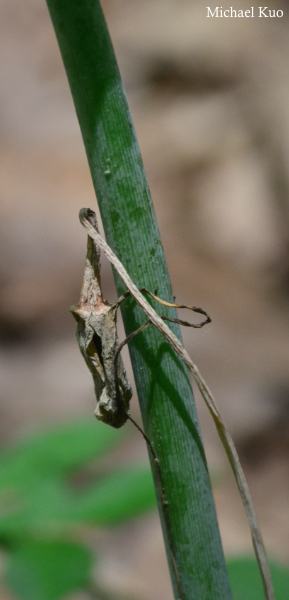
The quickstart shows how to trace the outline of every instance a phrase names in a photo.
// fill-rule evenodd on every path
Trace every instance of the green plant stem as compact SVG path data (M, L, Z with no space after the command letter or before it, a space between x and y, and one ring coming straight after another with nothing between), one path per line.
M171 286L142 161L114 54L100 5L97 0L47 0L67 74L80 125L107 240L135 282L152 290L158 289L158 295L173 302ZM182 363L158 331L149 328L131 341L130 352L145 430L159 458L167 504L170 530L181 588L179 592L160 501L159 506L175 596L184 600L231 600L231 596L204 452L201 439L188 372ZM126 299L122 311L127 336L146 319L134 300ZM119 294L124 293L124 285L115 273L116 286ZM175 318L175 310L162 307L161 313ZM179 327L172 324L172 329L181 340ZM154 462L151 462L157 489L158 487ZM158 304L153 302L156 311L160 312Z

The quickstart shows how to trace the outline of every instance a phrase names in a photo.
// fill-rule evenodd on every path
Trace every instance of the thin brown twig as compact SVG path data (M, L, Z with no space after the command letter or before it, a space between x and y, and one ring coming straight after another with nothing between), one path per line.
M265 549L251 495L234 443L222 417L212 394L198 369L185 349L174 334L150 305L133 282L121 262L100 235L91 224L90 219L96 215L91 209L82 209L79 215L80 221L89 235L104 253L115 268L135 300L147 316L149 320L164 336L170 345L181 358L190 371L205 402L210 412L231 466L239 491L247 517L251 532L252 540L263 583L266 600L275 600L272 580Z

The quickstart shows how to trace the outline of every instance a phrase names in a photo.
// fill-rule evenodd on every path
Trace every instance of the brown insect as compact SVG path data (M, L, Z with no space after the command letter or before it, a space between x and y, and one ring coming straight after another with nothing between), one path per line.
M148 321L119 344L116 327L117 315L117 310L121 303L131 292L127 291L112 305L103 300L100 275L100 248L88 234L87 251L83 281L79 303L69 308L77 322L76 336L80 350L93 377L97 403L95 411L96 418L116 428L121 427L126 421L129 415L129 402L132 396L132 390L126 374L120 354L120 349L137 334L152 323ZM160 317L164 320L176 322L185 325L199 328L212 320L202 309L169 303L161 299L145 288L138 290L146 293L165 306L190 309L206 316L206 320L199 324L194 324L167 317ZM81 209L80 214L80 221L87 219L95 231L98 232L97 220L94 212L89 209Z

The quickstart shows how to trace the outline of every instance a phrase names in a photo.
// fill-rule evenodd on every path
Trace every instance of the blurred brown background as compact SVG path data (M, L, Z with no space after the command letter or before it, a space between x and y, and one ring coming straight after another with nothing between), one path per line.
M102 4L120 66L148 176L174 290L178 301L204 307L214 320L204 331L183 331L185 345L213 391L237 445L250 484L269 554L289 563L289 456L289 91L288 3L271 0L270 8L284 9L284 18L206 18L206 7L198 0L103 0ZM77 216L80 207L96 205L81 137L57 44L44 0L0 0L1 154L0 350L1 387L0 428L2 445L19 435L45 424L94 412L92 381L74 341L74 323L67 308L79 298L86 241ZM157 515L151 514L114 532L100 534L102 581L112 588L143 600L165 600L172 598ZM208 462L217 480L215 495L225 552L229 555L251 551L250 536L230 471L206 409L197 398ZM130 460L131 453L146 461L146 450L142 441L133 430L122 460ZM109 264L103 263L105 296L112 301L115 296ZM132 413L139 418L136 398ZM251 8L243 0L241 9Z

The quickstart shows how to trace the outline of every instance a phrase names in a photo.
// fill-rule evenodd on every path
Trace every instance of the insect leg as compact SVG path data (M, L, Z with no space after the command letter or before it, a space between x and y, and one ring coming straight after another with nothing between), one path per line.
M207 313L202 309L197 307L185 305L181 304L181 305L175 303L171 303L161 299L146 288L140 288L140 291L148 293L151 297L158 301L162 305L174 308L185 308L201 314L207 318L199 324L192 324L188 322L177 319L162 316L161 318L168 321L175 322L181 325L197 328L200 328L207 324L211 322L211 319Z
M196 328L201 328L205 325L211 323L211 319L207 313L202 309L197 307L180 304L172 303L163 300L144 287L140 288L139 287L139 291L148 293L152 298L158 301L162 305L174 308L185 308L203 315L207 318L199 324L193 324L186 321L181 320L162 316L161 318L168 321L177 323L181 325ZM114 305L115 308L118 308L123 301L132 293L128 290L120 297ZM127 342L131 341L127 338ZM135 332L138 333L139 329ZM139 330L142 331L142 329Z
M133 339L133 337L148 327L151 323L152 322L148 321L142 325L123 340L119 345L116 351L115 356L115 364L119 354L123 347Z

